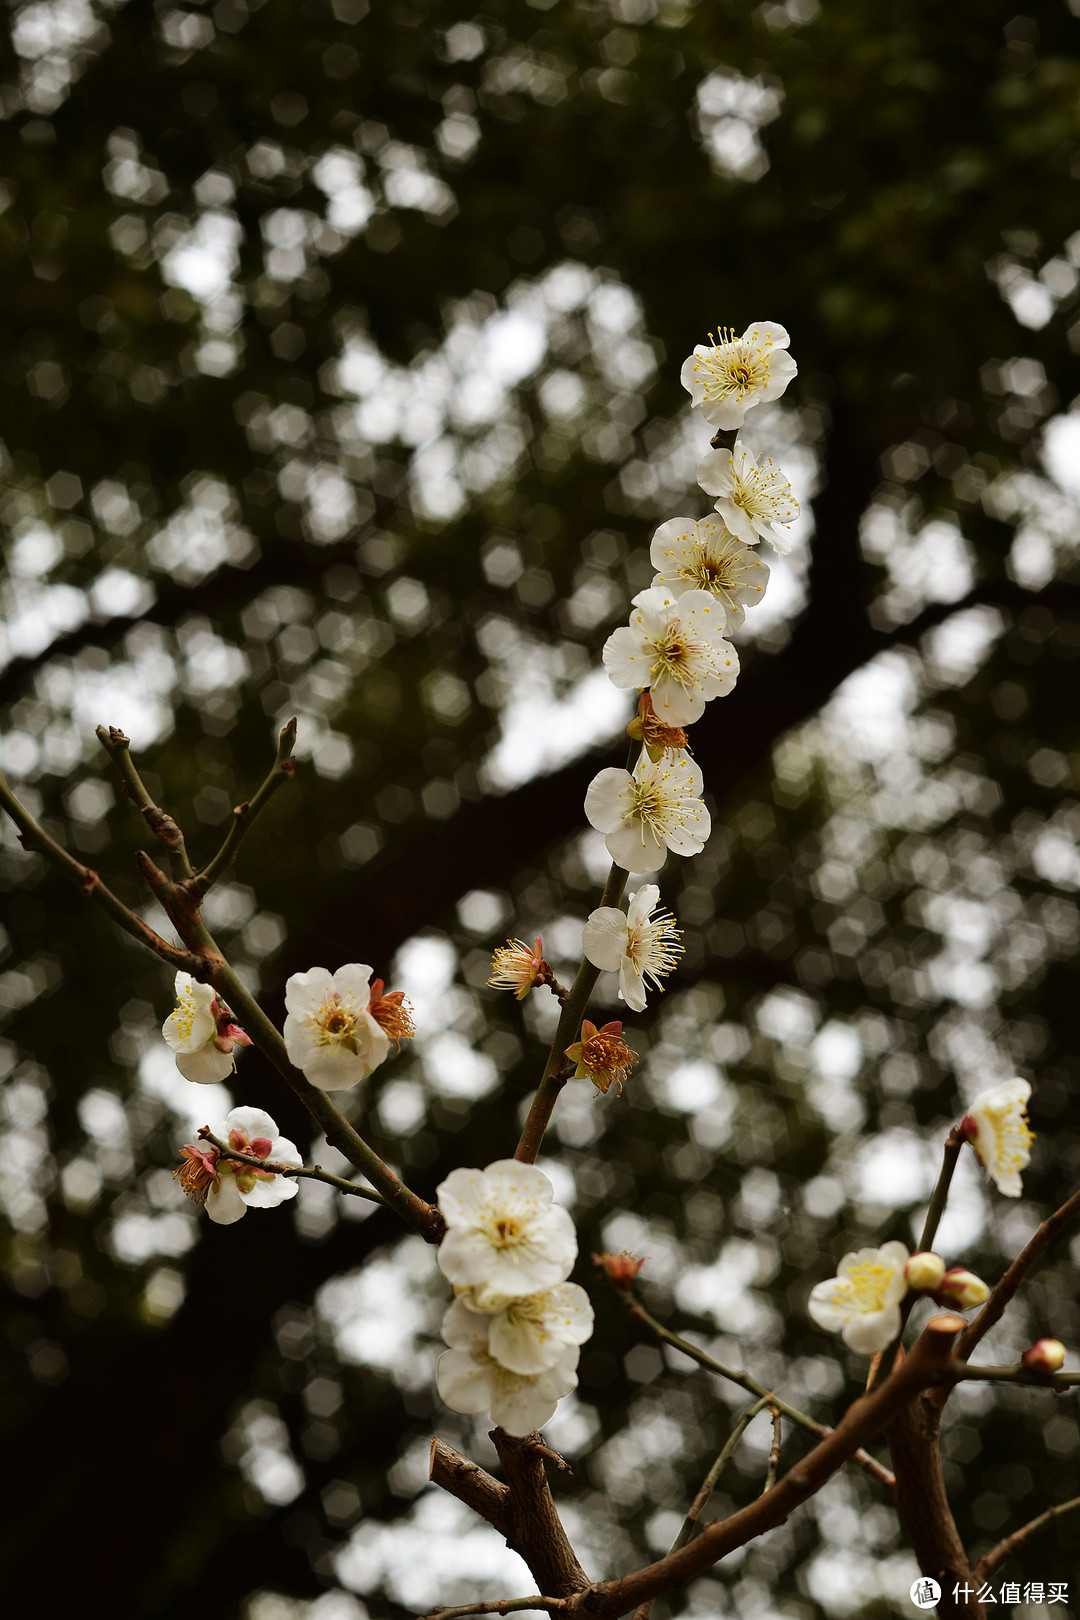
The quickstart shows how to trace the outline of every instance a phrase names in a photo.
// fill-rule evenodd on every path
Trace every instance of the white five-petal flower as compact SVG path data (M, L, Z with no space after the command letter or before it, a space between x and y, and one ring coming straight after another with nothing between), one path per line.
M516 1373L530 1375L543 1371L561 1360L568 1346L580 1347L592 1334L594 1314L585 1290L573 1283L565 1282L545 1291L518 1297L501 1296L486 1289L465 1291L451 1308L448 1319L461 1309L474 1316L480 1312L487 1318L489 1330L488 1350L501 1365Z
M776 551L783 554L791 550L790 538L781 532L783 526L791 524L799 516L799 504L794 496L791 485L780 469L775 468L770 458L756 454L740 444L733 451L717 450L708 453L698 466L698 482L706 492L716 497L715 508L732 534L749 546L756 545L759 537L768 540Z
M700 718L707 701L732 690L740 668L737 652L724 637L727 615L712 593L698 589L679 596L663 585L644 590L632 599L635 610L628 626L615 630L604 646L603 660L610 679L618 689L650 688L654 713L663 724L681 727Z
M180 971L175 975L175 989L178 1005L161 1026L163 1037L174 1053L178 1070L187 1080L209 1084L223 1082L235 1069L233 1051L236 1044L250 1044L248 1037L225 1017L219 1020L219 1006L214 988Z
M390 1039L369 1012L372 969L364 964L347 964L333 973L320 966L290 977L286 986L286 1018L283 1033L289 1057L311 1083L325 1090L343 1089L367 1078L390 1052Z
M206 1208L209 1218L219 1224L232 1224L243 1216L248 1208L271 1208L297 1195L297 1179L257 1169L244 1163L220 1158L217 1163L214 1183L207 1189ZM213 1134L236 1150L272 1162L300 1167L304 1162L292 1141L278 1135L278 1128L271 1116L256 1107L238 1107L230 1112L223 1125L214 1128Z
M982 1164L1000 1192L1006 1196L1017 1197L1022 1193L1021 1173L1030 1161L1030 1144L1035 1138L1028 1125L1026 1106L1031 1094L1031 1085L1023 1078L1015 1078L978 1095L968 1109L965 1119L966 1134Z
M698 520L690 518L674 518L663 524L653 537L650 554L652 564L658 571L652 585L665 587L679 598L692 591L709 591L722 605L726 614L726 630L728 634L740 628L745 618L745 608L762 600L769 577L769 569L754 549L735 537L717 515Z
M894 1240L877 1249L866 1248L845 1255L839 1264L837 1276L816 1285L809 1296L808 1309L811 1318L819 1327L840 1332L845 1343L858 1352L869 1355L886 1348L899 1333L901 1325L900 1302L908 1291L905 1269L909 1256L906 1245Z
M490 1410L494 1422L511 1435L524 1436L542 1427L552 1417L559 1399L576 1388L579 1351L576 1343L565 1344L552 1364L532 1374L517 1373L499 1362L491 1352L489 1342L490 1319L455 1303L445 1317L442 1328L443 1339L452 1347L438 1360L437 1385L442 1400L454 1410L469 1414Z
M722 430L740 429L748 409L759 403L779 398L797 373L797 365L787 351L790 340L788 332L776 323L763 322L750 325L740 338L731 331L720 331L720 341L707 345L698 345L681 369L681 381L690 393L694 406L700 406L707 422Z
M455 1169L438 1188L437 1199L449 1229L438 1250L438 1262L445 1276L457 1287L485 1289L491 1294L515 1297L537 1293L564 1281L576 1258L577 1238L569 1213L552 1203L553 1186L546 1176L533 1165L512 1159L493 1162L485 1170Z
M620 908L604 907L592 911L583 929L583 952L592 965L604 970L619 972L619 993L629 1007L638 1012L645 1010L647 988L663 989L659 979L671 973L684 952L674 917L666 911L658 912L659 890L656 885L645 884L631 898L626 914Z
M663 866L668 849L685 856L701 852L711 830L710 816L702 801L703 775L695 762L682 752L653 762L643 753L632 775L624 769L605 768L592 781L585 797L585 813L592 826L606 835L605 843L613 862L632 873L649 873Z

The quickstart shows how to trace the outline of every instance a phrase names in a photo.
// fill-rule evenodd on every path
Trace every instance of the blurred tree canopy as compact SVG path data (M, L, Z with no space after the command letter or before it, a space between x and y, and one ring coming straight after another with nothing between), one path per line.
M741 637L742 679L693 731L716 827L705 854L660 876L689 948L663 1004L628 1025L642 1062L623 1099L564 1093L548 1159L583 1245L644 1252L650 1307L828 1421L859 1385L804 1315L807 1290L859 1242L913 1236L945 1129L974 1091L1018 1071L1035 1080L1032 1197L1004 1209L966 1160L941 1245L991 1278L1077 1179L1080 435L1068 405L1080 391L1080 5L1033 0L1022 15L987 0L826 1L418 0L32 0L9 7L4 44L0 422L5 560L0 764L47 825L142 906L132 855L143 833L96 750L94 725L119 724L202 859L268 766L276 726L300 716L298 784L274 800L209 909L221 939L276 1018L289 972L362 958L417 1003L418 1042L345 1103L367 1136L428 1197L448 1169L508 1153L553 1020L536 995L522 1009L482 988L492 945L541 930L552 959L570 969L605 861L580 804L598 764L618 761L628 704L597 672L601 643L651 576L647 544L659 521L707 508L693 475L709 437L678 383L679 363L712 324L784 323L801 373L781 403L754 412L745 437L783 462L805 504L797 543ZM358 1620L528 1589L524 1567L454 1501L420 1494L433 1430L489 1461L484 1428L438 1407L431 1378L445 1293L424 1243L306 1183L292 1208L209 1230L169 1178L178 1144L229 1104L180 1080L157 1031L172 1002L168 975L26 854L3 827L2 1097L3 1437L17 1491L0 1530L0 1579L46 1614ZM664 1549L745 1396L649 1346L600 1293L598 1330L550 1438L576 1462L558 1493L590 1574L614 1573ZM850 1469L800 1515L669 1603L700 1616L906 1615L913 1567L882 1489ZM1075 1489L1075 1402L978 1387L951 1402L946 1471L961 1530L974 1553ZM1002 1360L1044 1331L1080 1344L1075 1276L1064 1241L991 1341ZM229 1090L309 1145L303 1112L258 1054L245 1053ZM720 1510L759 1491L769 1437L762 1422L721 1484ZM1066 1525L1025 1547L1010 1576L1068 1579Z

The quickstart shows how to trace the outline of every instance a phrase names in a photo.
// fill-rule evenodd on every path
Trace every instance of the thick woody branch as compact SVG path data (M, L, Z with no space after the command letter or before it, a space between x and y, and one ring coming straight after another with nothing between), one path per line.
M507 1533L507 1515L510 1492L508 1486L497 1480L474 1462L436 1438L432 1440L430 1457L429 1476L434 1483L473 1509L505 1537Z
M982 1616L982 1605L953 1599L953 1588L971 1583L967 1554L952 1514L943 1477L939 1441L941 1408L930 1392L918 1395L897 1416L889 1430L889 1444L896 1477L896 1503L922 1573L936 1579L943 1589L938 1608L943 1620L959 1614ZM897 1354L896 1366L903 1365L903 1350Z
M1036 1534L1056 1519L1080 1508L1080 1495L1048 1510L1005 1538L980 1560L972 1572L972 1581L985 1581L1003 1563Z
M686 1584L727 1554L785 1521L796 1507L816 1493L863 1444L881 1431L922 1391L949 1377L952 1339L965 1326L963 1318L950 1313L930 1319L908 1357L880 1388L854 1402L835 1429L809 1456L783 1476L772 1489L729 1518L711 1523L686 1547L633 1574L587 1588L570 1601L569 1611L601 1620L615 1620L649 1598Z
M192 889L201 898L230 866L244 837L259 813L283 784L293 780L295 768L292 753L296 741L297 721L295 717L288 721L280 733L274 762L267 776L251 799L234 807L228 832L220 848L205 868L195 874L191 882Z
M508 1492L506 1507L506 1542L524 1558L542 1591L564 1598L588 1588L589 1580L577 1559L556 1511L550 1492L545 1469L546 1449L538 1433L518 1439L497 1428L490 1433L506 1477Z

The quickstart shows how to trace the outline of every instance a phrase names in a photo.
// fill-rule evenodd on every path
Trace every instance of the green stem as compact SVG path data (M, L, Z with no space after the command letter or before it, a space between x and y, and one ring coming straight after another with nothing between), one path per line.
M224 842L209 863L193 877L192 887L199 896L203 896L228 868L234 859L243 839L256 817L282 785L294 778L294 762L291 756L297 733L297 721L295 717L288 721L279 736L275 760L268 774L253 797L233 809L231 822Z

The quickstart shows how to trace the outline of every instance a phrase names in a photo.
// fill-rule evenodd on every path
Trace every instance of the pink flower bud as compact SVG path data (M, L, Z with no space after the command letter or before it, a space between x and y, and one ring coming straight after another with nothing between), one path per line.
M945 1261L938 1255L927 1250L912 1255L907 1262L904 1274L910 1288L916 1292L933 1293L939 1288L946 1273Z
M624 1250L619 1256L606 1253L592 1255L593 1263L604 1272L609 1280L617 1287L629 1289L634 1279L645 1263L644 1258L636 1259Z
M1021 1362L1032 1372L1055 1373L1061 1369L1066 1356L1066 1347L1061 1341L1051 1338L1042 1338L1022 1353Z
M934 1296L938 1303L951 1305L957 1309L966 1310L983 1304L989 1297L989 1287L974 1274L959 1266L947 1270Z

